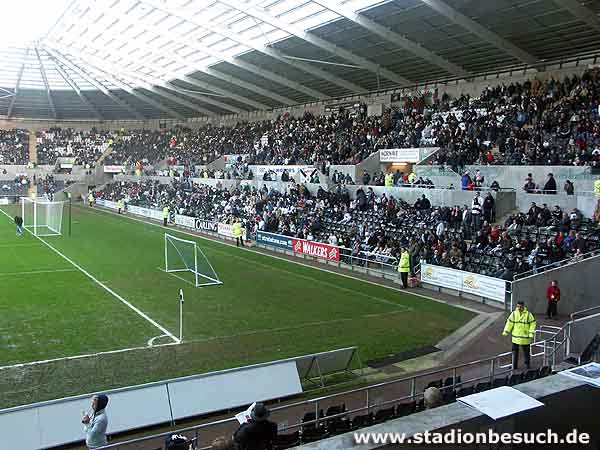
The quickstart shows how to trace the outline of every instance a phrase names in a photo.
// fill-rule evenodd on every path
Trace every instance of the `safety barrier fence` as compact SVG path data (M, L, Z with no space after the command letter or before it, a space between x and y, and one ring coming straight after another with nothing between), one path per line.
M479 383L493 383L498 378L502 378L512 374L512 352L506 352L494 356L381 383L272 408L271 413L272 420L280 424L279 431L284 432L299 429L304 426L317 425L328 420L371 413L388 406L422 399L424 390L430 385L441 386L441 391L460 391L461 388ZM561 327L543 326L536 330L534 341L531 345L531 358L533 367L555 366L564 360L568 354L569 338L571 332L578 324L596 316L600 310L599 306L572 314L571 320ZM197 441L202 450L210 450L209 435L215 437L215 432L232 435L238 424L235 417L221 420L185 428L175 431ZM102 450L132 450L141 444L164 439L174 431L120 442L103 447ZM330 406L342 404L350 405L345 412L323 417L321 411ZM304 414L314 412L314 419L301 421ZM292 423L288 423L290 415L296 418Z
M552 263L540 266L525 272L518 274L514 275L514 281L519 280L542 273L548 270L560 267L571 264L575 264L585 259L600 255L600 250L597 249L583 254L577 257L571 257Z

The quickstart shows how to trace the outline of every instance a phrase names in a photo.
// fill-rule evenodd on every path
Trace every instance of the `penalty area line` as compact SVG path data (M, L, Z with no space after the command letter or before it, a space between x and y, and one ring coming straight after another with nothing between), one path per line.
M26 230L41 242L80 271L91 280L97 284L122 303L163 333L171 338L176 343L180 343L180 340L165 328L159 324L138 308L129 302L105 284L97 279L90 273L69 258L43 239L35 235L28 230ZM11 217L2 210L0 210L5 216L11 219Z
M43 270L31 271L9 272L2 272L0 273L0 277L4 276L25 275L57 273L74 272L79 272L75 269L72 269L66 268L64 269L57 269Z

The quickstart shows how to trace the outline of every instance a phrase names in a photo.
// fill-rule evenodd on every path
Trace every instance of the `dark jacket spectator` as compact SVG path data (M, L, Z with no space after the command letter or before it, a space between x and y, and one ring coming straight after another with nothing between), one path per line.
M543 191L546 194L556 194L557 192L557 186L556 181L552 173L548 173L548 178L544 186Z
M257 403L252 412L250 421L241 425L234 435L234 440L239 450L266 450L270 449L272 440L277 436L277 424L268 420L269 412L267 408L261 403Z
M564 191L565 191L567 195L574 195L574 185L570 180L566 180L564 186Z

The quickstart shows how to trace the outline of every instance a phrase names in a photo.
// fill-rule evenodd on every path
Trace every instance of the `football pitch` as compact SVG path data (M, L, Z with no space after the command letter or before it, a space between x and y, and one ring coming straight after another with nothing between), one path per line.
M72 236L66 236L68 225L63 223L63 236L39 238L27 233L16 237L12 217L18 212L15 207L5 206L0 215L0 366L173 342L179 334L179 290L184 289L184 346L192 343L214 357L189 362L183 371L189 374L284 358L356 345L363 361L434 344L472 318L474 313L396 290L198 237L193 237L170 228L168 232L181 238L196 241L222 280L222 285L197 288L159 269L164 266L164 228L87 207L72 207ZM161 378L163 373L150 373L144 381Z

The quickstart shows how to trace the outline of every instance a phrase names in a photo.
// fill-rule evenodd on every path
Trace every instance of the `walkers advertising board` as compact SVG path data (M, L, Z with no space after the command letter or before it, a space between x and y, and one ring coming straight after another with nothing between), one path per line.
M325 244L305 240L299 239L293 239L293 249L295 253L299 253L310 256L333 261L339 261L340 259L339 248Z

